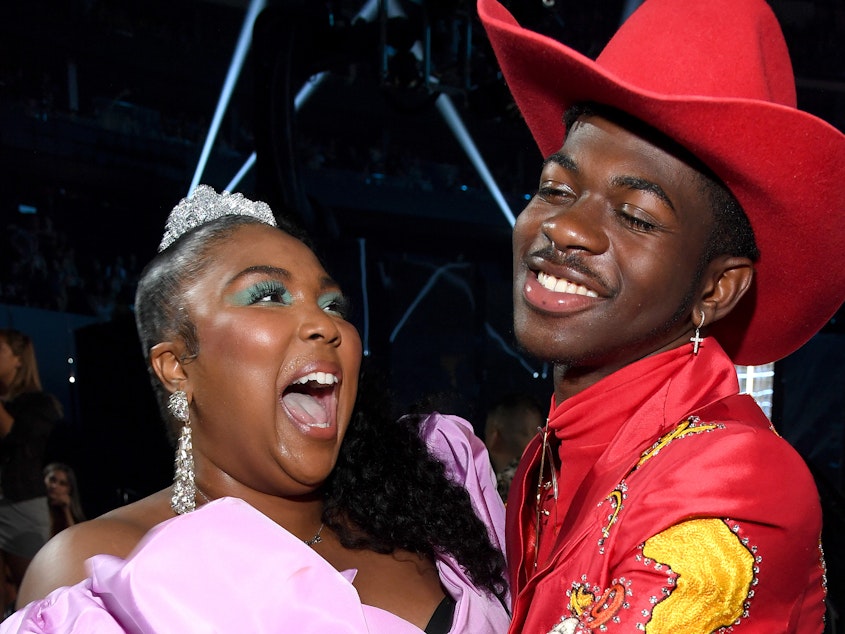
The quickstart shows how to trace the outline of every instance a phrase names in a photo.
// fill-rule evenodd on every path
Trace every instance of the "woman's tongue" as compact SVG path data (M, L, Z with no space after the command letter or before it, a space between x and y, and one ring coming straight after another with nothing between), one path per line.
M310 395L305 393L292 392L284 395L282 400L292 418L301 424L310 426L325 427L329 426L329 417L322 403Z

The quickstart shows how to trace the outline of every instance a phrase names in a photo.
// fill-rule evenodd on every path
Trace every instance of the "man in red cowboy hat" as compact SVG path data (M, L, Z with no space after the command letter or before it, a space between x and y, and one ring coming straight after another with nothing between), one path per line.
M496 0L478 0L478 10L508 85L545 158L539 188L514 227L514 329L524 349L554 365L554 392L547 426L526 449L510 490L508 505L508 554L514 597L512 631L522 634L601 631L692 632L821 632L824 626L825 588L820 505L814 482L803 460L777 432L750 396L739 395L735 366L774 362L799 348L830 319L845 298L845 235L839 217L845 204L845 136L826 123L797 109L792 67L780 28L765 0L645 0L594 62L559 42L520 27Z

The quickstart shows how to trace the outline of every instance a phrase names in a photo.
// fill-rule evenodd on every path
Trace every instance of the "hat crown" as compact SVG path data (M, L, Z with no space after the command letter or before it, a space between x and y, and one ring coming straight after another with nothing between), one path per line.
M709 0L705 2L686 0L646 0L623 24L596 60L598 64L626 83L667 96L672 95L756 99L796 107L796 98L794 76L787 46L775 15L765 0Z

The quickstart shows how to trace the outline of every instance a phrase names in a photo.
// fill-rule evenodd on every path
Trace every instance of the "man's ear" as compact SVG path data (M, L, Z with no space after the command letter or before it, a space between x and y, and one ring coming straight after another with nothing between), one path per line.
M186 374L182 363L180 359L181 347L174 342L168 341L161 342L152 347L150 351L150 363L153 370L166 389L172 392L180 388L188 378Z
M749 258L725 255L718 257L712 261L708 267L700 305L706 316L706 323L711 324L719 320L729 314L749 289L753 280L754 272L753 262Z

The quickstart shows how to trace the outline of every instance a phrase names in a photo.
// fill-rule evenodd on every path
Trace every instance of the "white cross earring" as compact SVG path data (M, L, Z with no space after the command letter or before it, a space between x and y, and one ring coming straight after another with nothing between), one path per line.
M690 341L693 342L693 355L697 355L701 344L704 340L700 335L700 330L703 326L705 321L705 315L703 311L700 311L701 317L700 323L696 326L694 336L690 338Z

